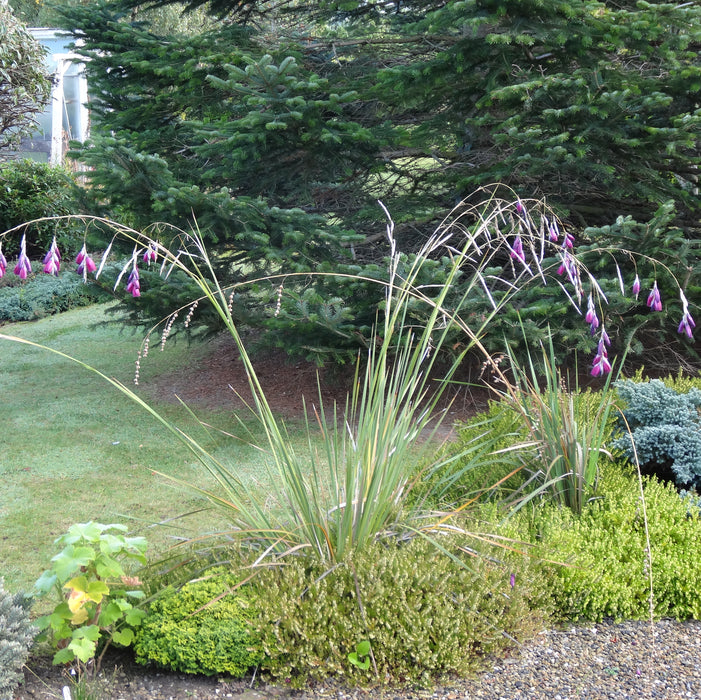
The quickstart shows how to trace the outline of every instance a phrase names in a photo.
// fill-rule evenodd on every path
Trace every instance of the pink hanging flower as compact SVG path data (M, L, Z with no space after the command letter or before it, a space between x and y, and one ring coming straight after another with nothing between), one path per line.
M653 286L653 287L648 296L647 302L646 303L648 307L655 311L662 311L662 305L660 293L657 284L656 279Z
M85 277L89 271L91 273L96 271L96 265L95 263L87 252L85 243L76 257L77 268L77 272Z
M514 241L513 247L511 247L511 252L510 254L512 258L517 259L523 264L525 265L525 255L522 241L520 235L517 235Z
M139 274L135 260L133 268L128 278L126 288L127 292L131 293L133 297L140 297L140 285Z
M149 265L157 260L157 250L155 242L151 242L148 247L144 253L143 257L143 261Z
M683 308L683 313L681 321L678 328L678 333L685 333L689 339L693 339L693 330L696 325L688 309L688 302L682 290L680 288L680 296Z
M595 307L591 293L590 292L588 299L588 307L587 312L585 318L586 322L590 324L590 329L591 335L594 335L596 330L599 326L599 320L597 316Z
M523 215L525 213L525 209L520 199L517 199L516 204L516 210L519 215Z
M556 221L554 220L549 226L549 240L554 243L557 243L559 239L559 229Z
M61 256L56 242L56 238L54 237L50 248L43 260L44 267L43 269L44 273L59 276Z
M641 285L640 280L638 274L637 276L637 273L632 286L632 291L635 298L637 300L639 294L641 289Z
M611 372L612 367L608 358L608 352L606 348L606 343L603 337L603 332L602 337L598 344L597 353L594 359L591 371L591 375L595 377L602 376Z
M6 271L7 267L7 261L5 257L2 253L2 248L0 243L0 277L1 279L4 275Z
M557 271L558 276L566 272L570 281L576 286L577 273L575 261L568 251L564 251L561 259L561 263Z
M681 321L678 328L678 333L685 333L689 339L693 339L693 329L696 325L688 310L683 313Z
M565 232L562 247L567 249L572 250L574 245L574 237L570 232Z
M18 261L14 269L14 273L24 280L32 271L30 262L26 254L26 240L24 234L21 241L21 249Z

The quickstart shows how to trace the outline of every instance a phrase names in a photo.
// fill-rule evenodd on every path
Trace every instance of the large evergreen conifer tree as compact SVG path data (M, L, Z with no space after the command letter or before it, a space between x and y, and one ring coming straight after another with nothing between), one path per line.
M697 4L585 2L558 0L403 0L396 2L220 2L210 7L231 20L195 38L161 37L119 18L109 3L66 14L67 22L85 42L99 96L94 143L81 153L107 205L141 225L160 218L182 225L194 216L228 261L244 261L260 270L360 269L357 264L380 263L383 222L374 200L380 197L395 217L400 245L409 252L425 239L448 209L486 183L502 182L521 196L544 196L575 229L583 250L615 245L658 256L674 270L684 269L689 290L697 288L699 205L697 175L701 118L701 9ZM322 286L312 290L294 291L297 327L326 323L329 343L366 336L374 297L354 294L362 310L336 295L332 301ZM551 291L536 290L540 319L531 331L535 339L553 317ZM601 261L600 277L609 276L612 302L618 282L614 265ZM654 268L643 263L638 270L650 279ZM353 315L364 331L353 335Z

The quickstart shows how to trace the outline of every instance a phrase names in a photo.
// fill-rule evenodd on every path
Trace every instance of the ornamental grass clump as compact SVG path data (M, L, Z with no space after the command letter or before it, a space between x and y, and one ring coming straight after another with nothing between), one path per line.
M555 362L555 352L551 341L548 348L544 348L539 370L529 356L528 369L521 367L515 357L510 354L514 385L509 385L501 394L500 400L519 418L530 439L518 453L519 459L541 489L533 489L521 499L521 505L545 490L554 502L580 514L586 501L595 496L600 456L607 453L605 446L611 435L610 417L614 406L614 394L610 385L611 374L607 376L604 386L597 392L581 392L577 386L569 391Z
M410 497L422 476L411 465L424 464L424 473L439 471L442 461L426 438L436 431L444 415L436 409L459 364L468 353L479 353L495 376L507 386L507 377L480 342L486 328L526 285L556 283L580 314L587 299L586 323L598 342L591 373L596 376L609 373L608 336L599 317L606 300L594 277L578 262L573 234L562 230L555 217L542 202L505 201L489 191L483 206L456 208L413 258L404 257L397 247L392 219L387 213L388 268L384 279L363 280L384 286L385 299L377 319L374 344L359 358L354 384L345 406L311 405L306 414L309 435L320 429L324 446L319 455L311 448L301 455L291 445L284 424L273 413L259 381L231 309L239 289L252 281L224 287L214 274L214 265L198 231L172 231L173 239L165 241L165 230L140 232L107 220L99 222L115 234L97 266L84 245L78 256L83 276L95 266L95 277L101 276L116 239L129 240L134 248L113 286L139 298L142 281L139 270L152 265L166 279L179 270L196 284L201 294L164 319L161 335L162 348L178 316L191 322L195 308L212 307L233 339L247 373L252 399L250 407L262 430L269 463L271 490L264 495L237 477L235 469L218 461L198 442L165 419L126 386L108 377L104 378L138 403L185 444L215 481L212 489L178 481L183 487L195 490L224 512L236 536L260 547L261 558L298 552L332 564L382 538L431 533L454 528L451 513L430 514L431 493L418 499ZM550 431L577 430L563 449L571 450L566 458L550 459L546 475L554 468L581 475L581 484L589 483L597 449L590 436L561 422ZM446 269L442 284L421 283L423 266L441 258ZM475 294L489 300L490 310L477 319L464 314ZM321 272L287 274L283 271L265 280L279 285L280 295L297 278ZM454 357L439 382L431 379L438 357L445 355L450 344ZM61 254L51 244L46 272L54 272ZM576 486L573 507L583 498L584 487ZM147 336L137 363L148 354L149 340ZM22 276L24 247L15 268ZM565 411L567 405L552 405L552 413ZM557 269L544 264L555 256ZM518 395L518 381L509 391ZM473 463L484 463L482 452Z

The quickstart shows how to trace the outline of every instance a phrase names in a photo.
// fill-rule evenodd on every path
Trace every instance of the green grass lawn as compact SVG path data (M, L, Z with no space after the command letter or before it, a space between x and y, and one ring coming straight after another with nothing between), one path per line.
M148 538L153 550L163 550L175 537L223 527L225 523L210 511L161 527L155 523L201 508L204 501L152 474L153 469L206 486L206 478L188 451L149 414L94 373L49 352L0 339L0 479L0 573L8 590L29 589L56 552L52 542L73 523L86 521L121 522ZM105 325L105 307L97 306L68 312L33 323L4 325L0 332L41 343L68 354L133 387L134 364L142 337L117 324ZM188 431L192 431L219 457L236 466L239 477L264 480L267 476L262 452L244 442L207 435L176 403L158 404L157 409ZM148 384L161 374L187 365L208 351L205 344L169 343L164 352L154 350L142 364L138 393L148 398ZM230 412L198 412L199 417L220 428L236 431L236 421Z

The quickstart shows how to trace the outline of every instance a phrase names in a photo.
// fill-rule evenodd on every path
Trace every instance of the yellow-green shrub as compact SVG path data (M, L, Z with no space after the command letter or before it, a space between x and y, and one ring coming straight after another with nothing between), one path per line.
M642 619L648 617L650 587L644 514L636 477L611 468L606 470L601 489L603 497L587 505L579 518L564 508L545 507L530 520L531 536L540 541L539 553L549 560L567 562L570 566L550 566L554 604L558 614L565 619ZM646 478L644 490L652 557L653 600L655 617L669 616L679 619L701 618L701 523L698 508L680 498L673 485Z
M145 664L153 663L176 671L209 675L220 673L240 677L262 660L261 642L250 622L258 613L256 600L245 586L234 590L239 580L237 574L222 567L210 571L204 579L189 583L178 589L168 588L154 601L138 633L134 648L137 662Z

